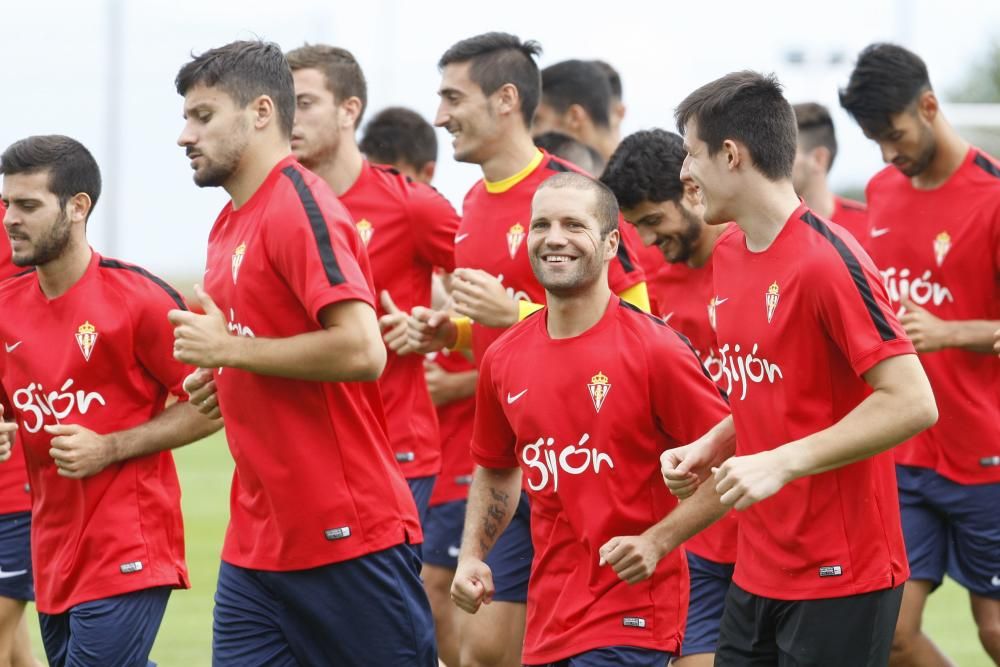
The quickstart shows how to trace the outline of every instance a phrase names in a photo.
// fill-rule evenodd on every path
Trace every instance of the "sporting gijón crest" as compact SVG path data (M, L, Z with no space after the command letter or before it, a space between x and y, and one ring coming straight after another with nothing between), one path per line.
M599 413L610 391L611 387L608 377L601 372L599 372L591 378L591 382L587 385L595 410Z
M89 362L98 338L98 333L95 326L86 320L82 325L79 326L75 336L76 341L85 361Z

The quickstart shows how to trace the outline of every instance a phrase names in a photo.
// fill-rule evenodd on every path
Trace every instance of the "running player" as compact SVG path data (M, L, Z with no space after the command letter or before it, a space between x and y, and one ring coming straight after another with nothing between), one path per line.
M293 72L297 104L291 143L293 153L302 164L324 179L350 213L370 259L379 305L380 325L386 330L401 322L405 332L405 316L414 306L430 306L431 276L435 266L451 272L454 268L454 241L459 219L449 202L432 188L413 181L390 168L372 165L361 154L354 136L367 104L367 85L361 67L351 53L338 47L318 44L299 47L286 55ZM440 436L435 411L424 380L421 355L400 355L390 350L379 384L385 408L389 439L396 458L410 486L423 524L435 477L441 468Z
M437 139L434 128L421 116L416 112L404 107L390 107L382 110L367 123L359 147L369 160L377 164L389 165L415 181L430 185L435 173L438 149Z
M11 667L33 667L38 664L33 655L24 611L27 602L35 600L31 564L30 541L31 503L30 488L25 467L23 447L13 446L7 464L0 467L0 568L5 576L0 581L0 655L8 656ZM13 264L9 239L4 232L0 236L0 280L4 280L24 270ZM6 415L11 415L12 411L8 397L2 396L0 402ZM7 211L0 200L0 223Z
M702 526L701 513L720 515L724 510L710 485L679 509L662 484L656 458L665 448L698 438L729 412L716 386L708 379L685 339L659 320L625 303L608 289L607 271L618 242L618 205L607 187L583 175L567 172L543 182L534 196L527 245L533 271L546 291L546 309L508 331L488 350L481 365L472 451L478 465L470 495L462 547L452 592L457 605L473 614L494 595L491 571L483 559L509 521L523 477L532 499L532 539L535 549L528 599L528 619L523 660L528 665L662 665L678 651L686 612L688 582L681 541Z
M863 246L867 240L867 210L864 204L834 194L828 186L828 175L836 157L838 148L833 122L828 109L818 103L800 103L792 106L796 116L798 131L796 155L793 171L793 184L797 193L814 212L821 217L837 223L852 233Z
M11 402L33 494L31 531L32 561L43 642L50 665L146 665L171 589L190 587L185 563L179 483L169 449L202 438L220 427L183 401L165 408L168 395L183 396L182 383L190 368L174 360L167 311L186 307L177 291L142 268L98 255L89 248L85 226L102 190L99 169L90 152L78 142L65 136L36 136L15 142L0 157L3 199L9 208L3 223L11 240L14 264L31 269L0 283L0 310L11 315L0 320L3 390Z
M290 153L295 106L294 78L277 44L246 40L210 50L182 66L176 81L187 121L177 142L186 150L199 187L223 187L233 200L222 211L209 237L205 290L197 290L206 314L173 311L176 357L203 368L214 368L215 397L227 422L226 435L236 463L228 529L222 555L214 615L213 665L437 665L431 615L419 577L419 560L411 545L421 540L415 505L388 443L377 380L387 356L379 334L368 261L352 219L323 180L302 167Z
M911 345L895 318L874 265L848 231L815 215L797 198L791 181L796 145L795 117L775 78L747 71L729 74L694 91L676 109L678 128L684 132L687 154L680 176L701 189L708 224L736 221L718 240L714 251L715 323L722 363L733 387L730 398L733 415L693 444L664 453L662 460L667 484L682 498L709 474L724 503L741 510L736 565L721 626L716 665L756 664L885 665L907 570L899 517L892 457L886 450L932 424L937 419L933 395Z
M484 176L466 195L455 248L457 269L453 275L452 292L456 312L473 320L452 321L446 312L415 308L410 319L412 347L422 352L471 344L476 362L502 331L544 303L544 290L532 273L524 244L532 197L539 184L556 174L577 168L534 147L529 128L541 90L540 74L534 59L541 47L505 33L488 33L460 41L451 47L438 62L442 71L441 100L435 124L446 128L452 134L455 159L480 165ZM489 561L498 582L494 605L462 624L462 664L520 665L528 575L532 558L527 500L519 504L513 524L491 554ZM622 244L609 272L609 287L625 299L649 309L642 273Z
M896 450L897 474L911 580L907 582L896 637L893 665L950 665L920 626L925 601L946 573L968 590L982 645L995 662L1000 663L1000 525L996 513L1000 498L1000 361L991 353L993 334L1000 322L1000 164L961 138L942 114L924 62L912 52L891 44L872 44L862 52L840 101L870 139L877 143L888 166L871 180L866 191L870 217L868 247L884 278L893 307L901 309L901 323L915 345L938 400L942 420Z
M640 237L646 245L658 248L667 264L649 284L651 301L662 308L654 313L688 338L712 379L729 393L734 388L725 379L712 324L716 305L712 282L712 251L718 237L727 229L726 225L707 225L703 218L704 206L696 186L689 181L681 182L680 173L685 156L682 137L673 133L655 129L635 133L625 139L615 152L601 180L614 192L626 221L636 226ZM677 667L712 667L726 595L732 576L737 544L737 521L735 512L729 512L724 519L685 542L691 582L687 624L679 658L672 663Z

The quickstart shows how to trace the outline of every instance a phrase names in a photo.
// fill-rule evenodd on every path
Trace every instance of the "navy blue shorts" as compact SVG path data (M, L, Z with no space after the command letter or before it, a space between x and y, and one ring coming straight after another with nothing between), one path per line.
M156 665L149 661L149 656L164 614L171 591L171 587L156 587L78 604L63 613L54 615L38 613L43 644L50 667L104 665L126 667L147 667Z
M436 479L436 475L406 479L410 489L416 505L421 526L425 525L429 503Z
M221 562L215 601L213 632L213 665L217 667L296 667L308 665L368 666L373 665L411 665L415 667L438 667L431 610L419 575L420 561L411 545L403 544L354 559L305 570L277 572L252 570Z
M649 649L626 646L613 646L594 649L556 662L545 663L539 667L666 667L671 657L670 653Z
M715 562L686 551L690 574L690 595L687 622L680 655L685 656L702 653L714 653L718 642L720 625L725 605L726 595L732 580L735 565Z
M896 465L903 530L912 579L929 581L937 588L946 573L973 594L1000 600L1000 514L1000 483L973 485L962 485L949 480L930 469Z
M30 545L31 512L27 511L0 515L0 596L18 600L31 601L35 599L34 593Z
M457 562L464 525L467 500L456 500L429 507L423 527L424 541L422 547L424 563L452 570L457 569Z
M526 603L527 599L528 584L534 552L531 540L530 519L530 507L526 493L522 492L514 516L506 529L500 536L484 561L491 568L495 588L494 601Z

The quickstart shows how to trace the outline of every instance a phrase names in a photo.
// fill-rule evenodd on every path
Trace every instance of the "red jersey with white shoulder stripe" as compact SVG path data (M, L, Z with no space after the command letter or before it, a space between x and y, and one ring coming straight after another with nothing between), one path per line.
M749 455L767 451L828 428L844 417L872 392L861 376L886 358L915 352L893 313L876 268L851 234L799 205L766 251L750 252L742 231L735 225L721 236L713 251L716 332L736 430L736 455ZM909 575L902 535L892 451L888 451L858 462L791 482L774 495L741 512L734 583L753 594L775 599L800 600L847 596L899 586Z
M397 307L406 312L412 311L413 306L430 306L431 277L434 267L440 267L449 272L454 269L454 240L460 219L449 202L433 188L412 181L391 168L373 165L365 160L357 181L339 198L354 219L355 225L368 253L376 292L388 291ZM389 350L385 369L379 380L386 416L389 438L396 459L408 479L438 474L441 467L440 439L435 410L428 393L420 355L398 355ZM375 299L378 316L384 315L380 300Z
M264 375L225 367L214 374L227 437L235 462L229 524L222 554L224 562L247 568L282 571L305 569L351 559L408 541L422 540L413 499L389 445L380 394L376 382L319 382ZM231 202L224 208L210 232L205 287L226 318L233 335L282 339L322 330L320 311L333 304L354 299L375 307L369 262L352 218L324 181L289 156L278 163L248 201L234 211Z
M932 190L918 190L896 167L888 167L872 178L867 190L871 223L867 246L880 270L894 308L902 312L901 299L905 297L941 320L1000 320L1000 163L979 150L971 147L961 167L941 186ZM938 422L895 450L897 463L933 469L948 479L961 484L1000 483L1000 359L996 354L975 352L955 347L919 355L935 394L939 410Z
M612 295L602 319L583 334L569 339L551 339L546 326L547 310L540 311L510 329L487 352L480 369L472 453L478 465L493 468L521 467L531 502L531 530L534 555L529 584L523 661L528 664L550 663L599 647L626 645L677 653L686 620L689 586L684 550L673 550L660 561L652 577L631 586L620 579L609 565L599 566L599 548L614 536L638 535L664 518L678 503L665 489L659 467L659 453L699 438L728 414L726 404L683 338L659 320Z
M171 452L160 452L110 465L98 474L77 481L60 475L49 452L52 437L43 426L76 424L102 435L143 425L163 411L169 395L187 400L181 382L192 369L173 359L173 329L167 320L168 310L186 307L178 292L142 268L93 253L85 274L64 294L50 300L43 294L34 271L0 282L0 309L18 316L0 318L0 339L4 340L2 382L19 424L18 442L23 449L33 494L31 537L37 608L45 614L59 614L80 603L158 586L190 587L185 562L179 485Z

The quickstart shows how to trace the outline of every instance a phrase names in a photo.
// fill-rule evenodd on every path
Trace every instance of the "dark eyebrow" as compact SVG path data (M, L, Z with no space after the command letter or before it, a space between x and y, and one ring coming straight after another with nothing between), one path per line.
M644 216L633 224L639 225L644 224L651 224L657 222L661 216L661 213L651 213Z

